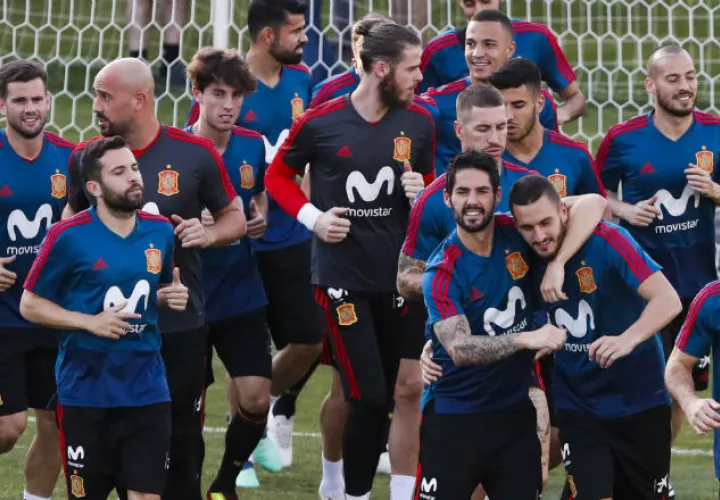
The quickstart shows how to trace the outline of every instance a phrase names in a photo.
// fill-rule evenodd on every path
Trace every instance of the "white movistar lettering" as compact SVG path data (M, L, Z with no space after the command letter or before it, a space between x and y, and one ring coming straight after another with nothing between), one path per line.
M661 190L656 193L657 200L654 206L660 210L660 213L657 217L658 220L663 220L664 216L662 209L663 206L668 214L673 217L677 217L682 215L686 212L690 198L694 196L694 207L698 208L700 200L700 195L687 185L679 198L675 198L666 190Z
M573 318L568 312L559 307L555 312L555 322L559 328L567 329L571 335L576 338L584 338L588 332L588 323L591 330L595 329L593 310L587 301L581 300L578 305L578 315L577 319Z
M103 306L105 310L127 301L127 303L120 312L133 313L137 312L137 307L141 299L144 299L144 309L147 309L150 293L150 285L148 281L144 280L140 280L135 284L130 297L126 298L118 286L113 286L106 292ZM132 324L129 333L141 334L147 326L147 324Z
M490 308L485 311L484 318L484 327L487 334L492 336L496 335L493 324L505 330L511 327L515 321L517 303L520 302L520 310L524 310L526 306L526 301L521 288L517 286L513 286L509 291L507 297L507 305L505 310L501 310L494 308ZM517 325L513 330L505 333L515 333L521 325ZM526 321L523 321L522 327L526 326Z
M11 242L18 242L18 232L24 241L34 239L41 233L45 234L52 223L53 214L51 205L46 203L39 207L33 219L29 220L21 209L14 209L9 215L7 221L7 229L9 238ZM39 249L39 245L31 245L7 246L7 256L17 255L17 256L38 254Z
M349 208L347 214L350 217L386 217L392 214L392 208L373 208L361 209Z
M377 199L384 185L386 185L386 194L390 196L393 192L395 181L395 174L393 168L389 166L383 166L371 184L360 171L356 170L350 173L346 182L346 192L349 202L356 203L355 191L359 195L362 200L366 202L371 202Z
M655 232L659 234L666 234L671 233L677 231L684 231L688 230L693 229L698 225L700 219L696 219L688 221L663 225L655 225Z
M289 135L289 129L285 129L280 132L275 144L271 143L266 136L262 135L265 146L266 160L266 164L270 165L275 156L277 152Z

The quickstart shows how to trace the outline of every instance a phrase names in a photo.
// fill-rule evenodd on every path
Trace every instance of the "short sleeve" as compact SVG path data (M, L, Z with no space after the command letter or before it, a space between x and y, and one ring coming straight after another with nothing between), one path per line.
M539 58L538 65L540 69L542 78L554 91L559 92L571 85L577 78L564 52L560 46L554 34L548 30L539 43Z
M548 91L544 90L541 92L545 98L543 107L540 111L539 117L541 125L546 129L553 131L558 132L559 128L557 114L557 106L553 97Z
M315 159L316 144L314 138L313 127L310 119L314 114L312 109L304 114L301 118L294 122L287 138L280 147L276 156L275 161L280 161L300 175L304 173L306 165Z
M608 263L631 289L636 290L641 286L643 282L656 272L662 270L661 266L656 263L629 234L624 228L600 222L596 231L606 242L606 258Z
M434 184L432 184L418 194L417 198L411 209L409 224L402 250L404 254L412 258L427 262L431 255L447 235L445 229L444 220L439 220L434 205L433 192L439 188ZM442 208L447 209L443 204Z
M159 280L159 282L164 284L171 283L173 279L174 263L174 235L172 226L168 224L166 237L166 241L161 273ZM181 282L182 280L182 274L181 276Z
M445 319L465 314L461 305L462 295L462 288L454 270L455 266L450 250L446 249L444 259L436 265L432 266L424 272L422 284L425 303L428 313L428 324L432 325L437 322Z
M717 295L709 292L708 287L704 287L695 298L689 307L688 314L684 323L676 340L676 345L680 350L689 355L698 358L708 355L714 342L715 332L718 330L716 322L712 320L717 314L718 309ZM717 288L717 284L711 284L712 288Z
M606 190L613 192L617 192L624 172L619 149L613 133L610 130L603 140L598 150L596 157L596 168L603 185Z
M224 209L234 200L237 195L227 173L224 163L222 159L213 147L207 147L203 155L200 190L200 196L202 205L206 206L211 213L216 213Z
M68 193L68 203L71 209L76 213L78 213L89 208L90 204L83 187L80 163L83 150L75 149L69 158L68 167L69 186Z
M575 195L592 194L599 194L606 197L606 192L599 179L595 168L594 163L589 151L584 150L584 154L580 159L580 169L578 183Z
M60 303L59 292L69 272L70 268L72 253L68 251L67 234L62 233L62 225L55 225L51 227L40 246L38 254L29 272L24 285L25 289L54 303Z
M418 87L418 94L426 91L431 88L437 88L443 85L441 73L438 69L438 65L439 53L432 50L432 46L430 44L424 49L421 60L421 69L423 78Z

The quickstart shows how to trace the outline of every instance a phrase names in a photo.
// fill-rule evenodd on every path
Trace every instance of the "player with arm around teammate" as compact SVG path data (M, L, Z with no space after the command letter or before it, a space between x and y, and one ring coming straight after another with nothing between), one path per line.
M57 368L58 394L58 422L63 438L63 455L68 494L78 498L105 499L115 487L127 488L128 500L159 500L164 486L170 450L170 396L160 346L157 309L164 307L174 311L184 311L188 301L188 289L181 283L179 269L173 267L173 226L167 218L139 211L143 204L143 183L136 160L121 137L99 139L85 149L80 168L86 190L97 205L51 227L24 285L20 311L27 320L60 330L60 350Z

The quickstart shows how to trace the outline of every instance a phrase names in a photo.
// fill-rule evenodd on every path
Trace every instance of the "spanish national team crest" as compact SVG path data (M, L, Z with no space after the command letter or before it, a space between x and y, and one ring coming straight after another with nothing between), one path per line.
M573 498L577 498L578 493L577 488L574 482L573 476L568 474L567 477L567 481Z
M172 170L172 166L168 164L165 170L158 173L158 193L167 196L171 196L179 193L179 172Z
M584 260L581 264L585 267L582 267L576 271L576 276L577 274L580 290L581 292L590 294L598 288L595 282L592 268L585 265Z
M404 132L400 131L401 136L394 139L394 148L393 159L400 162L406 161L410 161L411 157L411 139L405 136Z
M149 249L145 250L146 259L147 267L147 271L153 274L159 274L161 271L162 265L161 250L154 248L152 244L151 244Z
M51 197L59 199L65 198L66 194L66 176L59 173L57 169L55 174L51 176Z
M338 315L338 322L340 326L349 326L353 324L357 323L358 319L356 314L355 307L353 303L346 303L338 306L336 310Z
M241 186L244 189L251 189L254 187L255 183L253 168L250 164L249 166L243 159L243 165L239 168L240 172Z
M528 271L529 267L525 261L521 253L516 251L507 255L505 260L507 268L511 275L514 280L516 280L524 277ZM508 253L507 249L505 253Z
M708 173L712 173L714 166L714 156L712 152L707 150L706 146L702 146L702 150L696 153L696 162L697 166Z
M567 196L567 179L565 175L559 173L559 169L555 169L555 173L547 177L550 182L551 182L558 194L561 198Z
M291 100L292 116L292 120L295 121L299 116L303 114L304 110L304 103L297 93L296 93L294 98Z
M71 492L74 497L78 498L82 498L86 497L84 486L84 479L76 474L70 475L71 483Z

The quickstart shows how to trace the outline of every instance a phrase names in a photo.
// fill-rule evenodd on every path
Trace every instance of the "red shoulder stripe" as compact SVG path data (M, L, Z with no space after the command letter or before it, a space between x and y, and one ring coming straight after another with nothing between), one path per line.
M310 74L310 69L305 65L301 63L299 64L285 65L287 68L295 70L304 72L305 73Z
M508 161L507 160L503 160L503 168L506 168L507 170L519 172L525 172L531 175L535 175L538 173L537 172Z
M424 206L431 195L444 188L445 184L446 174L442 174L423 190L415 201L411 210L407 233L402 252L410 257L414 253L417 242L417 238L424 208Z
M262 140L262 136L259 132L243 127L234 125L231 130L234 135L245 137L258 139Z
M75 143L72 142L55 134L46 131L44 133L49 142L57 146L72 149L76 147Z
M697 121L702 124L709 124L713 125L716 124L720 124L720 117L704 112L697 110L694 111L694 116Z
M140 210L138 209L137 214L140 219L147 220L166 222L172 225L170 219L164 216L160 215L154 214Z
M328 82L322 87L311 101L309 106L310 108L315 107L329 100L334 93L347 86L351 85L355 81L351 73L347 72Z
M628 264L634 275L642 282L652 274L649 268L637 251L618 230L609 226L602 220L593 232L604 238L620 255Z
M317 107L308 109L305 113L301 115L293 125L287 138L279 148L274 159L281 161L299 133L308 121L314 118L343 109L347 106L346 100L346 96L341 96L324 103Z
M516 227L514 219L506 214L498 213L494 215L496 225L502 226L509 226L514 228Z
M549 138L551 142L579 149L586 151L588 150L587 146L582 142L576 140L562 134L558 132L549 131Z
M421 71L424 71L434 55L441 50L448 47L459 44L459 41L457 37L456 31L453 30L430 41L423 51L421 58L421 62L420 67Z
M445 95L461 91L467 88L467 83L464 78L447 84L435 89L428 90L425 94L430 97L433 97L437 95Z
M455 244L451 244L445 250L443 260L438 266L438 271L433 278L432 285L432 292L431 297L439 312L442 318L446 319L460 314L448 295L450 280L457 260L461 254L461 250Z
M687 342L696 322L698 316L706 300L712 296L720 292L720 282L717 281L709 284L701 290L693 300L689 308L688 314L684 323L676 340L676 344L679 349L683 350L687 347Z

